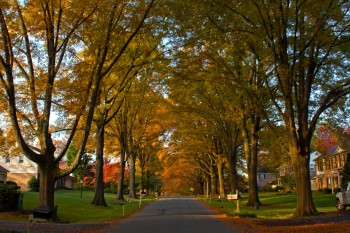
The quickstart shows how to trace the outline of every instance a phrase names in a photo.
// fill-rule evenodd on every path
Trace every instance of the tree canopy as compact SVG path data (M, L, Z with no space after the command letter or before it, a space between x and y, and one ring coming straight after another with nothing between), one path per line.
M295 217L317 214L312 198L309 168L310 154L313 148L323 153L341 139L331 136L325 123L344 129L349 123L349 97L350 92L349 65L350 32L349 1L344 0L274 1L236 0L196 1L153 0L141 1L35 0L23 1L12 0L3 2L0 7L0 108L1 119L0 151L15 147L31 160L38 164L41 182L39 207L54 208L54 182L80 168L87 150L96 158L94 165L96 175L94 204L105 206L103 185L107 182L119 183L117 199L123 200L124 184L127 178L131 197L136 197L137 192L195 192L222 196L244 189L242 183L249 187L248 205L257 207L261 204L258 195L257 173L259 168L277 169L279 165L287 163L295 169L297 202ZM68 156L70 161L68 169L60 169L57 164ZM115 158L119 162L104 168L107 156ZM41 152L33 151L32 145L37 145Z

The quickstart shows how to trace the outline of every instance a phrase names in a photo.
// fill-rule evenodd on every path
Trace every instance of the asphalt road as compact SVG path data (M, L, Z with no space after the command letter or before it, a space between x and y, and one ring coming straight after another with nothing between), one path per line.
M168 198L163 198L147 206L141 211L129 218L107 228L106 227L104 233L113 233L117 232L130 233L238 233L239 231L232 225L222 220L203 204L190 197L170 197Z

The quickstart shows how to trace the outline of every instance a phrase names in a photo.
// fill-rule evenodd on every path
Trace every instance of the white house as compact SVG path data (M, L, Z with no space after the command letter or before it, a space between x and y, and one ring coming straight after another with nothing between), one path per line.
M33 177L37 178L37 165L26 157L22 155L18 156L10 157L1 157L0 160L0 166L1 166L7 170L8 170L7 176L7 180L16 182L18 186L20 186L22 191L27 191L28 189L28 181Z
M7 181L13 181L17 183L17 185L21 187L21 191L28 191L29 189L28 185L28 181L34 177L38 178L38 165L23 155L18 156L11 156L13 157L1 156L0 159L0 167L2 166L7 171ZM75 178L71 176L67 176L58 180L55 185L56 188L65 188L72 189L74 185ZM61 161L59 165L62 169L66 167L66 163ZM39 149L33 147L31 148L35 150L40 153Z

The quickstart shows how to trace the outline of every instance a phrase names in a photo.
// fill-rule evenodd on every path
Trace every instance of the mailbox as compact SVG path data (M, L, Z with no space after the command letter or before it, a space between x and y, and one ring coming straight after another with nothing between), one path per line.
M228 200L239 200L240 199L240 195L238 194L228 194L227 197Z

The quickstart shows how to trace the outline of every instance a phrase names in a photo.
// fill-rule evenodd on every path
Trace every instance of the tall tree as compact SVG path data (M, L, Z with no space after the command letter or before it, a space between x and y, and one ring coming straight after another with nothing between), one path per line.
M113 118L117 113L120 107L122 101L119 97L121 92L127 87L130 80L137 72L138 67L143 65L137 61L143 54L136 45L136 49L130 49L132 43L138 45L139 43L134 41L134 39L142 29L146 19L153 5L154 0L147 2L142 2L135 7L135 5L121 1L102 1L96 13L100 16L95 19L96 23L92 24L89 30L82 31L85 41L89 46L86 52L86 56L89 56L93 63L91 73L99 77L106 77L98 93L98 97L97 108L95 109L94 120L96 127L95 133L96 137L96 169L95 192L94 198L91 204L105 206L107 205L104 198L103 167L104 141L105 127ZM125 58L125 53L132 57L131 60L126 60L131 63L119 72L116 72L116 67L121 60Z
M95 12L96 6L88 1L73 1L65 2L50 0L20 2L16 1L9 1L1 5L0 11L1 37L0 63L1 67L0 81L2 90L6 93L7 109L17 143L24 155L37 164L40 176L40 186L38 207L54 210L54 185L56 180L71 173L78 165L88 138L96 98L99 87L100 79L86 78L67 71L77 64L77 54L79 49L75 46L79 42L75 36L77 31L84 23ZM85 108L87 108L86 120L84 124L85 132L78 155L70 168L63 170L58 169L58 164L65 154L72 140ZM51 126L52 122L53 108L58 112L67 112L68 138L65 146L59 155L55 156L55 147L52 134L54 130ZM29 146L35 143L32 138L24 137L30 133L40 144L40 155ZM69 103L74 103L76 107L75 111L70 112ZM73 93L68 101L64 96L65 92ZM76 87L79 82L81 87L73 92L72 88ZM76 94L81 95L78 99Z
M239 6L222 1L225 12L234 16L236 20L231 25L231 30L242 32L244 42L254 45L252 52L265 67L271 67L261 76L269 92L270 98L284 125L288 138L289 155L296 175L296 184L297 204L294 216L298 217L317 213L312 197L309 168L310 156L310 142L318 120L322 114L350 93L350 82L346 74L348 69L349 17L349 5L347 1L329 1L320 2L316 1L235 1ZM265 106L261 104L256 107Z

